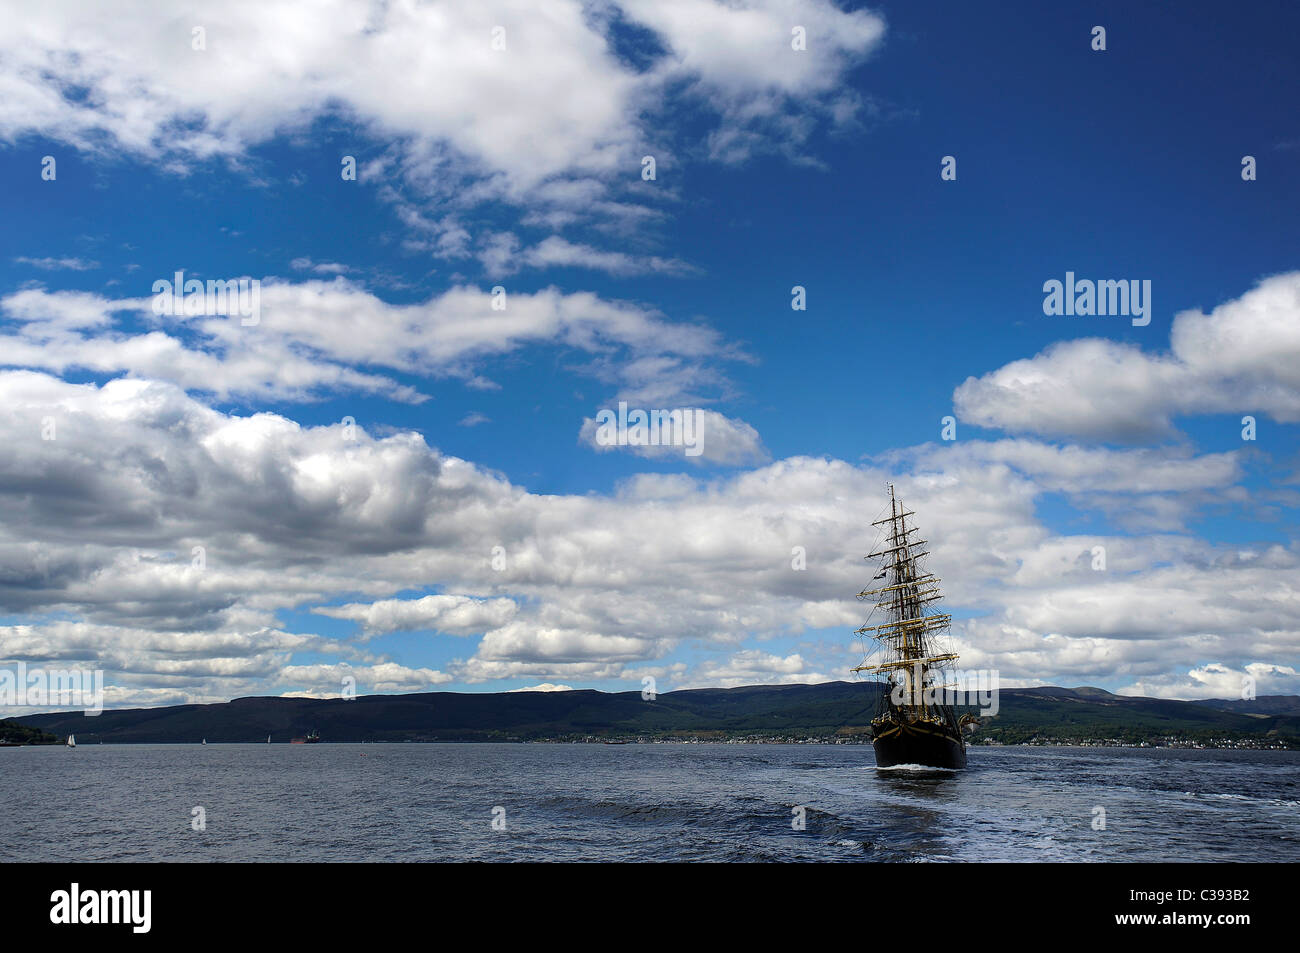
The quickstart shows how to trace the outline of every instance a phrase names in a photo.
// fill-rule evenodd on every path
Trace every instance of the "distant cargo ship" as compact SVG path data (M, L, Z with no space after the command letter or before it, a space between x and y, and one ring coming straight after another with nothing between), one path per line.
M313 744L321 742L319 734L316 730L312 730L306 737L298 737L291 739L291 744Z

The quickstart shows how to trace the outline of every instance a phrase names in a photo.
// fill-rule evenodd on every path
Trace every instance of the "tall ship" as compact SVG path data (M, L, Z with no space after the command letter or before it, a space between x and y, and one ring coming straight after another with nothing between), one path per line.
M857 634L868 638L867 659L852 671L875 674L881 681L880 701L871 725L877 767L912 765L960 770L966 766L966 753L960 723L952 706L943 703L944 689L950 687L951 671L959 656L942 650L951 616L934 610L941 597L938 577L924 569L925 540L917 538L919 530L907 520L916 514L905 509L890 483L890 515L871 524L885 529L880 548L865 558L882 560L874 580L882 585L859 592L859 600L872 602L872 612Z

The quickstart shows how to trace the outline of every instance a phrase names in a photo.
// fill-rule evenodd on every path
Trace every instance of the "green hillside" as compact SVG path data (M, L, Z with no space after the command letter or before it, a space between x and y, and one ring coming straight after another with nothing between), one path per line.
M879 692L875 683L834 682L815 685L764 686L676 691L643 701L639 692L437 693L362 696L350 701L267 697L243 698L221 704L107 711L92 719L79 712L25 716L24 722L60 737L74 732L84 743L193 743L205 738L211 743L285 741L316 729L326 742L655 740L659 739L821 741L866 741ZM970 735L972 742L1031 743L1065 742L1300 746L1300 719L1290 706L1262 698L1252 704L1257 711L1228 711L1202 703L1119 696L1097 689L1034 688L1001 691L997 716L985 718Z

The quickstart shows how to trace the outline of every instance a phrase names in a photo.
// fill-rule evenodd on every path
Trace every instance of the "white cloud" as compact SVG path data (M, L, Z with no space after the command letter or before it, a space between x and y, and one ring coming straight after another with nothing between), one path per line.
M689 447L682 437L672 444L645 445L628 443L602 443L598 441L599 429L595 418L584 418L579 433L579 442L599 452L625 451L646 458L695 464L742 465L763 462L770 458L757 431L749 424L741 420L729 418L716 411L699 408L682 408L682 414L695 414L697 422L687 435L691 441Z
M1300 695L1300 672L1294 668L1263 663L1252 663L1241 669L1233 669L1224 665L1213 663L1178 674L1143 678L1122 690L1120 694L1179 699L1207 699L1242 700L1244 690L1249 684L1255 695Z
M423 5L404 1L381 5L336 0L312 9L273 0L225 0L193 6L185 17L174 17L150 2L115 5L51 3L0 29L0 46L7 62L0 131L9 140L30 130L90 150L109 142L149 159L158 154L180 160L216 155L235 156L278 133L306 128L314 118L336 110L356 118L379 138L408 140L411 155L434 167L456 160L505 175L516 188L573 168L607 168L634 132L624 107L636 81L609 57L604 39L588 27L578 2L556 2L543 10L521 0L490 0ZM506 25L507 52L491 49L493 26ZM192 29L203 28L205 50L195 50Z
M183 18L149 0L106 5L54 1L0 24L0 137L8 141L33 133L92 152L118 152L183 171L211 156L246 162L251 148L278 135L300 133L325 116L355 121L372 139L392 144L389 156L367 163L363 181L394 169L430 196L467 205L490 199L527 200L534 210L592 208L621 179L636 176L647 142L671 147L647 115L668 126L688 106L713 110L713 154L734 161L758 149L795 149L820 118L833 122L847 110L839 87L845 73L877 48L885 27L876 14L840 11L830 0L738 4L701 0L673 4L511 0L445 0L436 4L331 0L308 8L288 0L225 0L192 4ZM620 58L609 30L629 26L656 32L667 52L646 70ZM791 29L797 23L808 30L808 51L791 50ZM589 186L583 203L567 185ZM498 27L505 44L492 44Z
M310 257L300 257L291 260L291 267L296 270L311 271L317 274L336 276L349 274L355 270L350 266L344 264L332 262L314 262Z
M518 607L512 600L503 598L484 600L458 595L432 595L412 600L389 599L367 604L356 603L335 607L319 607L311 610L317 614L360 622L368 635L424 629L459 635L480 634L486 629L502 626L516 615Z
M1169 353L1151 354L1133 345L1098 339L1061 341L1035 357L1015 361L980 378L968 378L954 393L954 404L961 419L980 426L1052 436L1133 441L1174 435L1173 417L1186 414L1223 413L1238 415L1266 414L1281 422L1300 422L1300 271L1268 278L1246 293L1205 313L1193 309L1178 314L1172 324Z
M706 0L660 3L653 0L622 0L619 5L625 12L657 33L669 52L650 74L665 86L684 82L722 120L708 137L711 157L732 162L745 160L756 151L796 151L814 126L813 114L819 110L832 120L844 122L857 108L841 86L844 74L878 47L886 27L879 15L866 11L844 11L820 0L757 0L743 5ZM806 37L806 50L793 50L794 28L802 28Z
M1133 494L1105 486L1117 475L1150 499L1233 490L1244 476L1236 456L1156 450L1082 450L1021 440L920 447L859 466L831 459L789 458L721 479L643 475L612 496L533 494L467 461L439 454L415 434L346 434L340 425L309 427L270 413L239 417L215 411L166 383L133 380L80 386L28 371L0 372L0 599L29 621L0 632L2 651L24 658L97 661L131 698L216 698L267 691L335 691L343 665L396 690L507 678L575 685L665 670L662 692L679 685L844 678L850 659L827 651L763 649L762 641L828 627L846 648L865 610L853 597L869 580L868 553L887 480L917 512L950 604L980 615L959 619L954 634L966 667L997 667L1006 679L1082 683L1108 679L1153 680L1207 667L1300 666L1300 552L1281 545L1214 546L1185 532L1143 536L1051 533L1035 511L1046 493L1109 498ZM374 652L372 634L422 627L479 638L437 671ZM343 640L286 632L276 614L313 609L361 624L360 635ZM687 671L668 665L686 644L722 653L721 659ZM449 594L400 600L398 593L434 585ZM1106 547L1106 571L1091 568L1096 545ZM56 439L40 439L47 417L57 424ZM294 664L309 651L323 669ZM202 546L206 565L194 565L193 547Z
M805 661L798 653L783 657L755 650L742 650L722 660L704 662L691 668L685 675L674 682L675 689L710 687L735 687L758 684L813 684L837 680L836 677L808 670Z
M99 268L99 262L78 258L67 257L59 258L48 257L36 258L20 256L13 259L16 263L24 264L44 270L63 270L84 271Z
M401 305L387 303L351 280L340 278L293 283L267 278L261 286L259 321L246 327L239 316L174 317L153 315L151 298L110 299L94 294L28 288L0 299L0 310L19 326L14 332L0 335L0 363L63 372L71 368L168 380L188 389L226 398L239 395L303 401L331 392L358 391L418 404L426 395L370 368L384 368L424 377L451 377L482 385L479 368L486 362L537 343L583 351L599 361L591 370L603 378L639 386L649 361L667 361L677 368L676 379L683 388L725 380L715 367L718 361L742 356L723 346L716 331L693 324L675 323L646 308L584 292L565 294L554 288L507 294L504 308L495 308L491 292L457 286L422 303ZM117 321L124 314L157 323L157 329L141 334L124 330Z
M513 236L497 236L480 255L490 275L506 275L523 268L573 267L603 271L616 276L651 274L683 275L695 273L698 269L679 259L602 250L588 244L571 242L554 234L533 246L521 250Z
M320 664L287 666L280 672L278 680L283 683L311 685L315 688L305 693L308 697L340 697L345 684L344 679L352 678L359 693L383 694L427 691L453 680L451 675L426 668L413 668L387 662L366 666L355 666L344 664L326 665Z

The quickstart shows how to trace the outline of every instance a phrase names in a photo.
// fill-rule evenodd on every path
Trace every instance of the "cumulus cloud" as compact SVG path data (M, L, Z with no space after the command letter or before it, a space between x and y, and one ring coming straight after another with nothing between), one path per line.
M607 168L635 133L624 108L635 82L609 55L605 39L586 25L581 4L561 1L543 10L516 0L428 5L404 2L381 5L335 0L312 12L291 3L236 1L196 5L185 18L162 16L154 3L126 4L111 11L93 4L52 3L0 31L0 47L9 63L0 131L8 139L32 130L90 151L108 144L151 158L155 153L184 161L216 155L236 156L279 132L303 129L316 118L336 110L355 118L381 138L408 140L410 152L431 165L451 161L440 153L455 152L460 163L481 165L522 187L571 168ZM506 50L492 49L492 29L505 25Z
M728 162L741 161L760 151L785 151L793 155L814 127L813 114L819 110L831 121L842 122L860 106L843 91L842 76L882 43L885 21L869 11L845 11L820 0L762 0L741 5L702 0L665 4L649 0L620 0L622 11L653 31L667 52L649 73L663 85L683 84L721 118L708 137L710 156ZM807 49L795 52L795 29L802 31Z
M710 154L730 162L771 149L795 153L819 123L843 123L856 107L839 89L845 74L879 47L885 25L873 12L844 12L829 0L658 3L559 0L540 6L528 0L446 0L437 4L335 0L308 9L289 0L227 0L194 4L180 18L145 0L109 6L56 1L0 25L0 140L35 134L90 152L121 154L184 172L212 157L247 164L252 149L278 136L298 134L324 119L348 121L389 150L363 165L361 181L380 182L395 174L414 187L419 199L398 202L400 215L419 217L436 208L428 230L439 254L466 254L472 239L457 216L472 206L501 199L522 205L553 228L595 214L609 220L646 215L643 201L626 199L647 144L666 159L682 113L709 115ZM593 250L539 246L536 254L614 270L677 268L672 261L607 257ZM654 36L649 63L628 56L626 39ZM807 32L807 50L795 51L790 43L795 25Z
M110 299L96 294L28 288L0 298L0 311L16 328L0 335L0 364L62 372L72 369L170 380L185 388L221 397L244 396L299 400L345 391L380 394L399 401L419 403L428 396L373 369L380 368L426 377L450 377L482 385L482 364L530 345L545 344L584 352L600 363L591 371L603 379L641 385L648 361L667 361L679 369L678 381L682 389L725 381L717 363L742 356L724 345L715 331L701 325L673 322L653 310L583 292L565 294L554 288L496 298L490 292L460 285L418 304L391 304L344 277L298 283L268 279L261 285L259 318L251 327L239 316L213 315L191 317L153 314L151 298ZM126 328L127 317L154 323L157 328L140 334Z
M585 418L579 432L579 442L599 452L625 451L644 458L694 464L743 465L767 461L769 455L757 431L749 424L741 420L729 418L716 411L700 408L673 408L671 412L681 414L680 420L687 421L686 415L693 415L685 428L674 422L670 429L656 417L657 438L650 436L651 431L647 428L645 440L658 439L657 443L631 442L643 438L634 435L625 441L613 434L609 424L605 424L602 437L602 427L595 418Z
M783 657L757 650L743 650L724 659L705 662L691 668L676 684L678 688L726 687L760 684L813 684L836 680L836 677L808 670L805 660L798 653Z
M1084 339L1059 342L1033 358L1017 360L980 378L968 378L953 394L957 414L964 420L985 427L1050 436L1133 442L1175 435L1174 417L1199 413L1265 414L1282 423L1300 422L1300 271L1270 277L1237 299L1223 303L1207 314L1197 310L1183 311L1173 319L1168 353L1152 353L1130 344L1100 339Z
M1300 673L1295 668L1264 663L1251 663L1238 670L1215 662L1184 673L1144 678L1121 690L1122 694L1181 699L1211 698L1230 700L1241 700L1248 686L1257 695L1300 693Z
M336 607L319 607L311 610L320 615L359 622L369 635L426 629L457 635L480 634L486 629L502 626L516 615L518 607L514 601L503 598L484 600L456 595L431 595L419 599L407 600L392 599L365 604L354 603Z
M1230 490L1244 477L1237 455L1061 447L1024 440L922 446L858 465L834 459L790 458L723 477L650 474L624 483L614 495L533 494L474 464L441 454L416 434L346 433L341 425L310 427L268 412L245 417L217 412L169 383L132 380L76 385L30 371L0 371L0 600L25 620L0 632L0 652L7 657L96 661L131 698L206 699L267 691L336 691L343 668L364 670L372 685L411 691L437 684L515 679L571 685L651 674L681 646L707 647L715 660L688 671L664 665L663 691L682 685L842 678L851 660L843 655L762 648L763 640L825 629L846 646L865 610L853 597L870 579L861 555L871 550L888 480L917 512L950 604L963 610L953 632L966 667L997 667L1008 680L1096 682L1104 678L1148 679L1219 664L1239 670L1254 663L1295 667L1300 653L1300 553L1281 544L1214 546L1185 532L1143 536L1050 532L1036 511L1047 494L1116 495L1106 482L1127 473L1135 493L1156 499ZM453 635L465 649L435 671L372 650L380 633L408 628ZM287 631L280 613L311 610L356 625L356 635L330 638ZM398 593L433 586L445 594L403 599ZM1096 546L1105 548L1105 571L1093 567Z
M428 691L437 686L453 680L451 675L426 668L412 668L389 662L365 666L338 664L293 665L284 667L279 674L279 681L292 684L306 684L315 688L299 693L315 697L339 697L345 685L377 694ZM353 678L353 683L344 682Z

